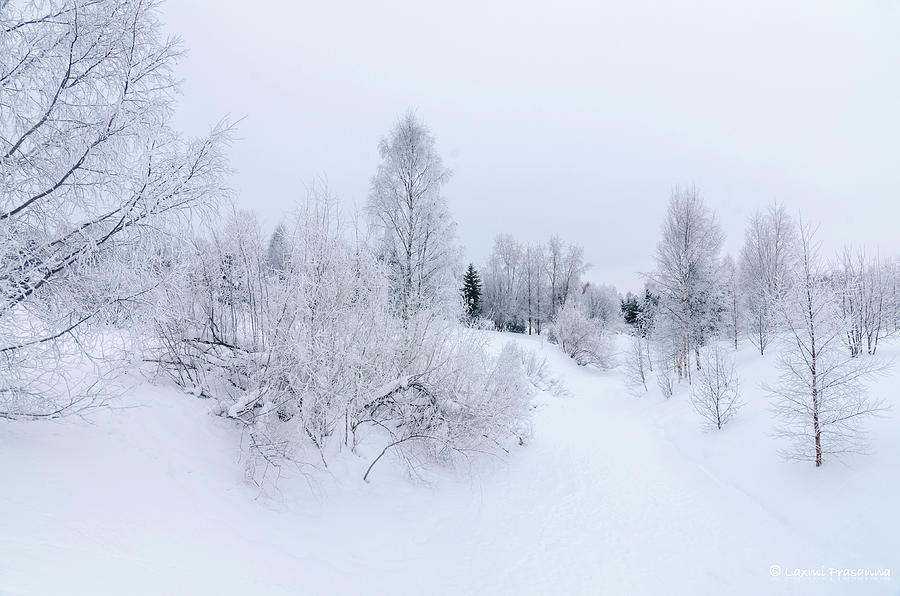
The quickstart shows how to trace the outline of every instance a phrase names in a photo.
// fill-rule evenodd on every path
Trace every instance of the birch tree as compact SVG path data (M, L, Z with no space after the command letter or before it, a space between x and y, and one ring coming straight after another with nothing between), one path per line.
M449 213L447 202L440 192L451 176L436 148L434 137L424 123L411 112L407 112L379 144L380 164L371 182L368 207L374 225L383 241L382 256L389 268L393 298L398 311L404 320L408 319L422 307L434 303L452 284L452 268L457 256L453 242L455 226Z
M749 222L740 258L740 276L750 340L763 355L772 339L776 324L776 312L777 304L786 288L792 263L796 233L793 222L783 205L774 203L764 211L757 210Z
M646 340L637 331L633 331L629 339L629 343L624 356L624 360L626 380L631 389L636 390L643 388L644 393L648 391L647 378L651 371L648 364L647 357L643 344Z
M557 236L553 236L547 244L547 253L544 261L545 273L550 294L549 296L550 304L549 314L551 318L555 317L560 305L560 297L562 281L563 259L563 244L561 239Z
M734 417L741 406L738 381L733 360L717 343L703 350L703 365L697 374L691 389L691 400L695 410L703 419L708 427L720 431L726 423Z
M543 322L547 316L547 311L550 301L544 274L546 257L544 247L539 244L530 244L525 247L524 266L523 314L526 317L529 335L534 332L540 335L543 327Z
M721 264L721 280L723 292L723 302L726 312L730 339L733 343L735 351L739 348L739 334L741 319L741 301L738 274L734 260L730 255L726 255Z
M557 279L558 284L557 293L557 297L559 308L564 308L572 296L576 295L581 288L581 279L589 267L584 258L584 248L579 244L569 244L565 246L565 252L560 263L561 265Z
M779 435L788 440L788 447L783 452L787 457L811 461L819 468L828 457L861 451L865 445L864 425L867 418L883 410L882 402L868 396L867 386L873 375L884 369L876 360L854 358L844 347L844 330L838 296L820 259L813 231L801 222L795 267L791 271L791 286L787 299L781 302L780 311L787 334L784 347L779 351L779 384L768 389L776 397L775 410L780 419Z
M699 348L702 341L701 331L705 328L704 316L710 296L714 293L715 277L723 236L714 216L704 203L696 187L673 189L656 254L656 271L649 276L659 294L660 331L667 329L674 348L674 367L678 378L690 380L690 353L695 352L697 369L700 367Z

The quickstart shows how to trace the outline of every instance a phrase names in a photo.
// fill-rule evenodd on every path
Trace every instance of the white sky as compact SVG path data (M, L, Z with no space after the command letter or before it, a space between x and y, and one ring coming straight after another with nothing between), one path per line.
M775 198L821 224L820 237L828 253L847 240L880 247L883 254L900 253L897 219L900 182L900 3L896 0L701 2L529 2L525 1L381 2L238 0L169 0L164 8L168 31L182 36L189 51L178 72L185 79L176 119L180 129L200 134L222 116L244 117L232 155L239 204L254 208L269 228L305 193L304 186L320 176L348 204L363 205L378 161L377 143L406 108L415 108L436 134L439 150L455 173L445 190L469 261L484 262L497 233L510 232L522 240L542 240L555 234L583 244L593 268L588 278L616 284L621 291L641 287L638 271L648 271L671 186L695 183L720 217L731 253L739 251L746 217Z

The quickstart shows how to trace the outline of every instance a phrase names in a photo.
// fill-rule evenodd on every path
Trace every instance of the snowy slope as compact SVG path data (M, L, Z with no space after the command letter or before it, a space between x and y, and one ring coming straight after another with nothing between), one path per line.
M721 434L703 431L683 392L666 401L654 392L637 398L624 390L622 374L580 368L537 338L497 335L497 342L512 338L545 354L570 391L566 397L539 396L532 441L505 462L482 462L463 472L434 472L431 486L411 482L385 461L374 473L371 485L358 480L362 462L343 460L309 484L302 477L283 479L276 494L261 495L244 482L236 429L226 420L207 414L207 403L166 389L140 384L115 411L99 412L91 418L37 423L0 422L0 595L76 594L705 594L900 593L899 580L773 577L769 568L891 568L900 574L900 519L895 508L900 479L900 427L897 410L873 424L873 455L815 470L811 465L781 462L770 434L772 422L756 380L773 379L772 358L762 359L745 349L738 358L747 407ZM890 377L876 388L894 401Z

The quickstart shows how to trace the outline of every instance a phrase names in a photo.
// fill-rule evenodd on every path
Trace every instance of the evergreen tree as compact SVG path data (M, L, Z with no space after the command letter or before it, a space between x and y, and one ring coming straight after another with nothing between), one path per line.
M482 287L480 276L474 266L470 263L463 278L463 283L462 292L467 315L469 319L473 319L480 313L480 307Z
M649 288L645 288L644 296L639 306L639 314L636 321L636 325L642 337L648 338L655 325L656 314L659 308L659 296L652 293Z
M637 297L629 291L621 302L621 309L625 322L630 325L636 325L641 314L642 310L641 305Z
M290 257L290 249L287 229L284 223L280 223L275 229L270 239L267 252L267 263L272 271L280 272L284 272L287 268Z

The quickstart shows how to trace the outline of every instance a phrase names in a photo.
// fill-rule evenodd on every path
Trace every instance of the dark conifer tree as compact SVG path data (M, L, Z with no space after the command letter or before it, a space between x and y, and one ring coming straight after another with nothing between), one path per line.
M480 312L480 307L482 287L480 276L474 266L470 263L463 278L463 282L462 293L467 316L471 320L475 318Z
M621 302L621 308L625 322L630 325L636 325L641 314L641 305L637 297L629 291Z

